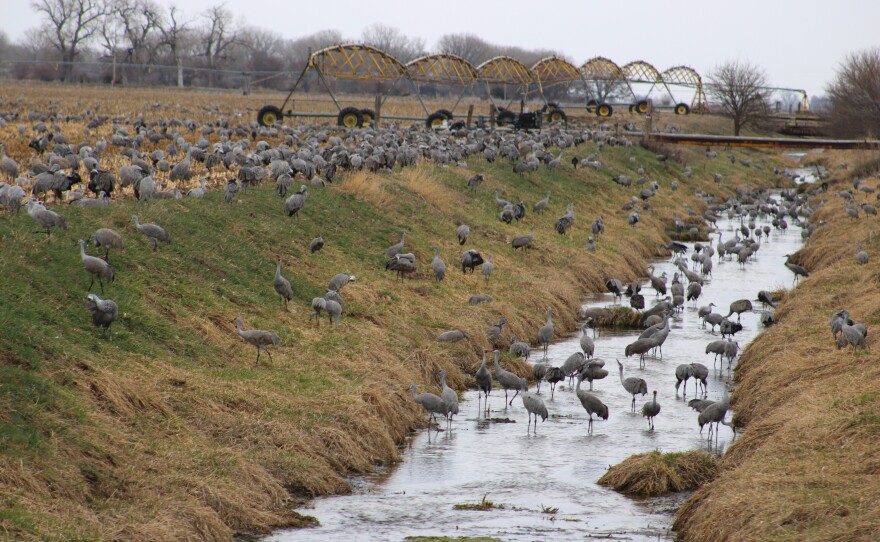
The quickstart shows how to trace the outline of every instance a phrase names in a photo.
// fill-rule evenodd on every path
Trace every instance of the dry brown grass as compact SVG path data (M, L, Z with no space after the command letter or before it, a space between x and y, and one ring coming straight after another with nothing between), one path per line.
M710 481L715 475L717 467L715 457L704 451L676 452L663 454L656 451L647 453L637 454L610 468L597 482L601 485L608 486L627 495L646 497L660 496L668 493L693 490Z
M745 350L735 372L737 388L731 399L737 425L746 425L746 431L725 454L718 479L697 491L680 510L674 527L687 541L752 540L780 540L784 541L873 540L880 538L880 483L880 453L875 443L880 435L880 366L877 362L875 331L880 317L878 260L873 256L880 253L875 216L854 220L844 215L842 200L833 194L850 185L848 177L833 183L811 221L824 221L796 257L812 274L794 290L786 293L777 311L779 323L765 331ZM848 309L853 319L868 325L867 351L836 350L828 323L832 313L842 308ZM855 264L855 246L860 241L873 257L866 267Z

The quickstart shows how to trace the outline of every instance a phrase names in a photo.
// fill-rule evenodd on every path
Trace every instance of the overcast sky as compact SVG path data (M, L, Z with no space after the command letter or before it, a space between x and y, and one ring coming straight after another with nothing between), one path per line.
M357 40L363 28L377 22L396 27L408 35L421 37L432 50L440 36L449 33L473 33L492 43L529 48L550 48L564 53L578 65L595 56L606 56L621 65L633 60L645 60L661 71L675 65L687 64L704 74L723 61L734 59L747 60L765 69L773 86L805 88L811 96L823 93L847 53L880 45L880 2L874 0L798 1L778 0L632 0L627 2L583 0L531 1L442 0L435 2L411 0L318 0L314 1L254 0L180 0L175 3L189 19L211 6L223 3L238 17L238 22L271 30L286 38L296 38L326 29L337 29L348 39ZM0 0L4 8L0 27L13 41L21 38L26 29L39 25L40 19L28 0ZM155 0L163 6L171 5L171 0Z

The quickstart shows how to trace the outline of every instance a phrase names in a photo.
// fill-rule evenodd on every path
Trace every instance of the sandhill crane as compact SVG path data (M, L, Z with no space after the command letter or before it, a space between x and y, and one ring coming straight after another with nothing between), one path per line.
M437 337L436 342L457 342L469 338L465 331L456 329L443 332Z
M718 358L724 356L727 341L723 340L715 340L717 341L712 341L707 344L705 351L706 355L710 353L714 354L714 358L713 362L717 364Z
M462 254L461 259L461 264L462 272L465 273L469 268L472 273L476 267L485 262L479 252L473 249L469 249Z
M495 378L505 390L505 405L512 405L513 400L519 393L522 388L526 383L525 379L522 379L513 373L502 369L499 364L499 354L498 350L494 350L494 358ZM507 401L508 395L508 390L515 390L516 392L509 402Z
M544 376L544 380L550 384L551 388L551 399L552 401L555 393L555 388L558 383L559 382L564 380L566 376L561 368L557 367L549 366L546 371Z
M588 238L585 246L587 250L591 252L595 252L596 248L596 245L594 240L592 236L589 236Z
M654 417L659 413L661 409L660 405L657 401L657 392L655 389L653 392L653 397L652 401L646 402L643 406L641 410L643 417L647 417L650 428L652 432L654 429Z
M499 193L497 189L494 193L494 196L495 202L498 207L498 208L502 209L506 206L510 205L510 202L506 200L502 199L498 197Z
M509 348L509 353L523 358L528 361L530 354L530 348L528 344L524 342L521 342L518 336L513 336L511 340L511 344Z
M64 217L54 212L47 209L40 203L30 199L26 206L28 215L37 222L38 225L45 229L47 236L47 240L51 238L51 232L52 228L66 229L67 227ZM44 233L40 229L37 233Z
M477 371L475 375L478 391L478 410L479 408L479 393L483 394L485 398L485 410L488 411L488 398L493 386L493 380L491 374L486 366L486 362L487 350L484 349L480 368Z
M418 393L417 390L416 384L411 384L410 387L414 400L423 407L428 414L430 421L435 421L435 414L445 414L446 407L444 402L441 398L435 394L427 392Z
M506 318L501 317L497 324L489 327L486 332L486 336L490 344L493 348L496 347L503 331L503 327L506 322Z
M753 307L750 300L746 299L742 299L735 301L730 304L730 310L729 314L724 317L727 318L735 313L738 315L738 323L740 320L741 313L751 311Z
M607 289L611 292L615 301L622 298L622 292L624 288L622 283L619 279L613 278L607 280L605 284Z
M777 306L773 300L773 296L771 292L764 290L758 292L756 300L762 303L762 307L764 308L768 305L774 308Z
M548 417L548 410L543 400L537 395L527 391L527 383L525 379L522 380L521 396L522 402L528 413L529 419L529 425L527 425L527 432L529 431L529 427L531 424L531 418L534 414L534 431L536 435L538 417L540 416L543 423Z
M735 323L725 318L723 318L719 325L719 330L723 339L727 336L733 336L739 331L743 329L742 325L739 322Z
M234 199L240 188L235 178L228 181L224 188L224 200L227 204L231 204Z
M790 254L785 255L786 260L784 265L791 271L793 272L795 276L794 283L797 283L801 276L805 277L809 277L809 272L802 266L795 264L789 263Z
M7 155L7 146L5 142L0 145L0 171L12 181L18 177L19 173L19 167L16 161Z
M470 233L470 229L468 225L462 224L457 227L456 232L457 239L460 245L464 245L468 238Z
M695 381L695 394L698 394L698 386L702 384L703 394L707 394L707 380L709 372L707 367L700 363L692 362L690 365L692 369L692 375Z
M475 174L469 178L467 182L467 185L471 192L475 192L477 188L484 180L484 175L480 174Z
M535 227L534 224L531 228L530 233L512 238L511 244L514 250L519 249L524 249L528 248L531 244L534 237Z
M649 266L650 274L650 280L653 288L655 289L656 293L655 295L667 295L667 287L666 283L667 279L667 275L665 271L659 276L654 276L654 266Z
M179 181L187 182L192 178L191 165L191 160L193 149L191 146L187 151L187 152L183 160L173 166L170 172L169 178L172 182Z
M563 373L570 381L570 386L576 375L585 367L586 359L583 353L579 352L575 352L568 357L562 364L561 369Z
M609 414L608 407L603 403L593 394L580 388L582 380L584 379L582 374L579 374L577 380L576 395L589 416L588 429L588 434L592 434L593 430L593 414L604 420L608 420Z
M203 178L199 180L200 184L200 187L190 189L186 195L187 197L200 198L204 196L207 192L206 183L207 185L207 179Z
M551 192L548 192L546 197L544 199L540 200L534 204L533 208L533 212L539 213L545 210L549 203L550 195L551 197Z
M538 344L542 346L544 357L545 360L547 358L549 346L553 339L554 335L554 326L551 315L552 311L552 307L547 306L547 319L545 325L540 328L538 332Z
M137 215L132 215L132 220L138 230L149 238L152 243L153 251L157 251L157 241L161 241L170 244L171 240L169 234L160 226L151 223L141 224Z
M302 209L307 198L308 192L308 185L302 184L299 191L290 196L285 202L284 209L285 214L289 217L298 216L298 212Z
M476 305L493 301L495 299L491 295L487 294L475 294L469 298L468 303L471 305Z
M637 340L625 346L625 356L628 357L635 354L639 355L640 368L645 368L644 355L656 346L656 340L653 336Z
M396 277L403 281L404 274L412 274L416 272L417 268L415 260L415 255L411 253L404 254L397 254L386 263L385 269L396 272Z
M729 385L726 383L723 389L723 396L721 401L712 403L705 406L698 416L698 423L701 432L704 425L709 424L708 439L710 443L713 431L712 426L713 422L716 427L715 434L717 443L718 433L717 428L719 424L723 422L729 407Z
M860 265L864 265L868 263L868 254L862 247L860 243L857 248L856 258L856 262Z
M696 306L696 301L702 293L702 286L698 283L692 282L688 284L686 291L686 299L689 301L693 301Z
M857 349L865 349L865 337L867 332L862 324L850 325L845 323L841 326L840 333L836 340L836 345L838 349L840 349L848 345L852 346L854 351Z
M445 408L445 413L447 420L447 426L450 425L453 416L459 413L459 401L457 393L447 385L447 373L444 368L441 372L441 399L443 400Z
M588 359L592 358L595 348L595 344L593 340L588 333L589 323L585 323L582 328L582 334L579 341L579 345L585 356Z
M716 305L713 303L709 303L709 305L703 306L699 308L697 314L700 319L703 319L702 327L705 327L705 322L706 324L705 317L712 313L712 308Z
M287 311L287 304L293 296L293 291L289 282L286 278L282 276L281 271L282 260L278 257L277 261L276 270L274 278L274 288L276 292L281 298L282 307Z
M310 253L314 253L319 251L323 249L325 242L322 236L318 236L320 237L313 238L310 243L309 247Z
M88 301L86 307L90 311L92 318L92 323L97 327L103 327L105 331L109 334L112 323L118 319L118 306L113 300L103 300L93 293L87 296Z
M433 249L434 253L434 257L432 261L432 269L434 273L435 278L437 282L441 282L445 278L446 266L445 262L440 258L439 253L440 250L438 246L434 246Z
M547 362L538 362L533 365L532 369L532 373L537 385L537 393L540 394L540 390L541 384L545 377L546 373L550 366Z
M624 367L622 363L617 360L621 384L627 392L632 395L632 404L631 406L632 412L635 412L635 396L640 393L644 396L647 394L647 385L644 379L636 377L629 377L624 379L623 375L624 371Z
M109 283L113 282L115 275L113 268L103 259L92 256L86 254L85 249L85 241L81 239L78 242L80 248L82 263L86 270L90 274L91 280L88 290L90 291L97 277L103 296L103 281L105 280Z
M491 276L494 271L495 267L491 260L492 255L489 253L486 258L486 261L481 265L481 269L487 283Z
M124 242L122 236L117 232L108 228L100 228L90 237L90 241L94 243L95 246L104 248L105 252L104 260L109 263L109 252L111 248L114 249L120 250L124 249Z
M703 317L703 328L707 322L711 325L711 331L714 332L714 328L716 325L721 326L722 322L727 321L723 316L718 313L711 312Z
M272 356L267 347L274 345L277 346L282 344L280 338L276 333L268 331L255 329L247 330L243 330L243 322L240 317L236 317L232 322L235 324L238 335L246 342L254 346L257 350L256 364L258 366L261 350L265 350L270 359L270 363L273 363Z
M609 375L608 371L604 369L604 360L592 360L585 363L583 368L579 373L579 377L590 382L590 391L593 391L593 381L603 379Z
M397 254L401 253L405 246L405 238L406 232L402 230L401 235L401 241L391 246L386 249L385 254L386 258L394 258Z
M681 364L676 367L675 372L676 382L675 386L676 390L676 397L678 394L678 390L682 383L684 383L683 395L686 396L687 379L694 377L694 372L693 367L689 364ZM695 387L695 394L696 392L696 385Z

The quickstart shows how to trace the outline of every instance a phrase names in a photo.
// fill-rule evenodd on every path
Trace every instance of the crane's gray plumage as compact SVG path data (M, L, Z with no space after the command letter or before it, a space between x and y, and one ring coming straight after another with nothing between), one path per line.
M547 369L544 376L544 380L550 384L551 388L551 400L553 400L557 383L564 380L566 376L562 369L563 368L550 366Z
M349 283L356 281L356 277L347 273L340 273L333 276L330 280L328 287L329 290L339 291L340 290Z
M730 310L729 314L724 317L727 318L735 313L738 315L738 323L740 320L741 313L751 311L753 308L750 300L746 299L742 299L735 301L730 304Z
M278 257L277 261L276 270L274 278L274 289L281 299L282 306L286 311L288 303L293 296L293 291L290 283L281 273L282 260Z
M443 332L437 337L436 342L458 342L469 337L466 332L462 330L457 329Z
M582 334L579 341L579 345L585 356L588 359L592 358L594 353L595 348L595 344L593 340L588 333L589 325L589 321L583 325L582 330Z
M122 250L125 248L124 241L121 235L114 230L107 228L100 228L90 237L90 241L93 242L95 246L104 248L105 254L104 258L109 264L109 253L110 249Z
M553 339L554 335L554 326L551 315L552 311L552 307L547 307L547 320L544 326L541 327L538 332L538 344L542 346L544 357L545 360L547 357L549 346Z
M534 238L535 226L533 225L531 229L530 233L513 238L511 244L514 250L519 249L524 249L530 246Z
M527 391L527 383L523 378L522 382L521 397L524 406L528 412L529 420L529 425L527 425L527 433L531 424L531 418L534 414L534 431L536 435L538 417L540 416L543 423L548 418L549 414L546 406L543 400L537 395Z
M724 421L729 405L729 387L725 385L723 391L723 397L721 401L712 403L704 406L698 417L698 423L701 432L704 425L709 424L709 440L711 440L713 423L717 426ZM715 432L717 438L717 428Z
M683 393L686 397L687 379L694 377L693 367L689 364L679 364L675 370L676 382L675 387L677 396L679 388L683 382L684 384L684 388ZM695 394L696 392L696 385L695 387Z
M401 253L404 248L405 244L405 237L406 233L404 230L401 234L401 241L389 247L385 252L385 256L388 258L394 258L397 254Z
M590 391L593 391L593 381L603 379L607 377L609 373L604 368L604 361L599 359L595 360L587 361L584 365L582 369L577 375L584 380L587 380L590 384Z
M132 220L139 231L149 238L152 243L153 251L157 251L157 241L160 241L169 244L171 243L170 235L160 226L151 223L141 224L137 215L132 215Z
M304 184L300 186L300 191L292 195L285 201L284 208L285 213L288 217L297 216L298 218L298 212L302 209L307 198L308 186Z
M271 354L267 348L273 345L277 346L282 344L280 338L276 333L268 331L255 329L247 330L243 330L243 322L240 317L236 317L232 322L235 324L238 335L246 342L254 346L257 350L256 363L258 366L261 350L265 350L270 359L270 363L273 362Z
M633 396L632 403L632 411L635 412L635 396L640 393L644 396L647 394L647 385L645 379L634 377L629 377L624 379L623 375L624 371L624 367L622 363L617 360L619 367L620 380L622 385L627 392Z
M397 254L386 263L386 270L390 270L396 272L396 277L402 280L405 274L414 274L417 270L417 266L415 260L415 255L411 253L407 253L405 254Z
M97 277L100 286L102 295L104 294L103 283L106 279L107 283L112 283L115 277L115 273L112 267L103 259L92 256L86 254L85 249L85 241L81 239L77 241L80 247L82 263L88 273L90 274L91 280L88 290L90 291Z
M66 229L67 227L64 217L54 212L47 209L40 203L30 200L27 204L27 214L33 219L43 228L44 228L49 240L51 237L51 232L52 228ZM42 234L42 231L37 232Z
M109 335L112 323L118 319L118 306L113 300L103 300L93 293L87 296L88 301L86 307L90 311L92 318L92 323L97 327L103 327Z
M592 434L593 430L593 414L604 420L608 420L609 414L608 407L597 397L593 394L587 391L581 389L581 383L584 378L580 373L577 380L576 395L589 416L588 429L588 434Z
M533 212L537 212L536 213L544 211L548 205L551 194L549 191L544 199L540 200L534 204L533 208Z
M489 327L486 332L486 336L490 344L493 348L496 347L503 331L503 327L506 322L506 318L501 317L497 324Z
M486 366L487 351L483 349L482 363L475 375L475 378L478 390L478 409L479 407L479 393L483 394L485 398L485 410L488 410L488 398L493 386L493 380L491 374Z
M486 258L486 261L481 265L481 269L487 283L491 276L494 271L495 267L491 260L492 255L489 253Z
M657 392L655 389L653 392L653 399L643 405L641 412L642 412L643 417L647 417L650 429L653 431L654 429L654 417L659 413L661 409L660 405L657 401Z
M478 266L485 262L479 252L473 249L469 249L462 254L461 259L461 268L463 273L466 273L468 269L473 273L474 269Z
M231 178L227 183L224 188L224 201L228 204L232 203L234 199L240 188L235 178Z
M707 393L707 380L709 373L708 369L704 364L694 362L690 364L692 371L692 375L695 381L695 394L698 393L698 386L702 384L703 394Z
M527 361L530 355L530 348L528 344L524 342L521 342L518 336L513 336L511 342L509 349L509 353L523 358Z
M434 253L434 257L432 261L432 269L434 273L437 282L441 282L445 277L446 269L446 265L444 261L440 258L439 253L440 249L436 245L433 249Z
M791 271L794 273L795 277L794 282L797 283L800 277L808 277L809 273L805 267L795 264L789 262L790 255L785 255L786 260L784 265Z
M427 392L418 393L417 390L416 384L411 384L410 387L414 400L424 408L428 413L431 421L435 421L435 414L445 414L446 406L441 397L435 394Z
M444 368L441 372L441 398L444 404L445 413L447 420L447 426L451 421L453 416L459 413L459 401L457 393L448 386L447 381L447 373Z
M456 230L456 234L458 241L460 245L464 245L468 238L470 233L470 229L468 225L464 224L460 224Z
M495 381L496 379L505 391L505 405L512 405L512 402L519 393L526 381L513 373L505 370L499 366L499 354L498 350L494 350ZM508 390L515 390L516 392L509 402L507 401L508 395Z
M310 253L314 253L318 251L322 250L325 244L324 238L320 236L313 239L310 243Z

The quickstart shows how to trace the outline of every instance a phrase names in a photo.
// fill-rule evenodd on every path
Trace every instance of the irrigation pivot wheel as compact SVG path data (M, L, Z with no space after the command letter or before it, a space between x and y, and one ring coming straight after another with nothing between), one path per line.
M543 107L541 110L545 114L552 111L560 109L558 104L554 102L547 102Z
M551 109L547 115L549 122L566 122L567 116L563 110L558 108L553 108L555 109Z
M611 116L613 112L612 106L606 103L603 103L597 106L596 113L599 117L606 117L606 118Z
M435 114L441 115L447 120L452 120L453 116L452 112L446 109L440 109L436 111L435 110Z
M361 126L363 127L370 126L374 125L375 121L375 112L370 109L362 109L358 112L360 112L362 118L362 122Z
M635 107L635 111L640 114L646 114L648 110L648 105L647 101L643 100L636 103Z
M445 120L447 120L445 116L439 111L428 116L426 120L426 125L429 129L442 127Z
M257 115L257 120L260 125L269 127L275 125L282 117L282 112L277 106L267 105L260 109Z
M690 107L686 104L684 103L680 103L676 105L674 110L675 114L680 115L688 115L690 111Z
M354 128L362 125L363 119L359 109L352 107L345 107L339 113L337 119L337 125L349 128Z
M590 113L595 113L596 111L596 107L598 106L598 102L595 100L590 99L587 103L587 111Z

